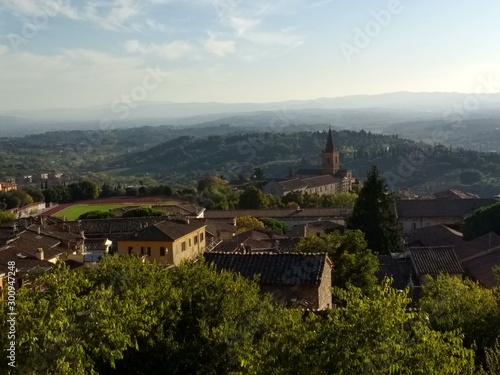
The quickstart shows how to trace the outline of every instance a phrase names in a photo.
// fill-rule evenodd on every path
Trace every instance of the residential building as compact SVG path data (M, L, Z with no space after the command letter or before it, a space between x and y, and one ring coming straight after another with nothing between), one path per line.
M0 181L0 192L6 192L14 190L17 190L17 185L13 179L9 179L5 181Z
M55 263L60 259L65 257L73 251L61 245L61 241L44 235L40 233L36 233L29 231L24 231L19 233L14 237L6 241L0 248L0 289L7 283L8 267L10 261L15 261L16 270L16 287L23 285L26 276L35 272L41 269L46 270L52 268Z
M441 224L454 227L458 229L464 221L465 217L471 214L477 209L491 205L497 202L495 199L427 199L425 200L400 200L396 202L397 214L402 225L404 233L410 233L415 230L422 228Z
M437 199L479 199L479 196L477 195L466 192L464 192L454 189L449 189L447 190L434 193L433 194L434 198Z
M205 224L197 222L191 222L188 219L184 220L178 220L164 221L160 222L119 238L116 241L118 254L123 255L132 255L141 256L151 261L166 265L179 265L182 261L192 259L200 255L205 251L206 245L206 239Z
M352 208L283 208L281 209L254 209L232 210L206 210L204 217L207 219L215 219L219 220L224 219L228 220L243 216L251 216L257 218L265 218L263 217L275 218L288 224L289 228L298 225L305 223L316 222L320 220L327 220L335 222L339 224L345 224L345 220L352 214Z
M465 240L462 233L452 229L443 225L439 225L416 230L408 237L408 244L410 247L421 246L453 246L455 252L467 276L477 281L483 286L487 288L491 288L497 285L498 281L495 277L493 270L495 266L500 266L500 236L493 232L488 233L484 235L468 241Z
M410 291L410 295L415 303L421 296L421 287L426 281L427 277L436 277L440 274L446 274L462 279L465 272L452 246L426 246L424 247L412 247L403 253L384 255L379 256L379 268L377 275L379 280L389 277L393 279L393 287L399 290L403 290L408 287Z
M312 309L326 309L332 307L331 277L332 263L326 254L275 253L261 253L251 254L210 252L204 255L207 263L214 264L218 270L228 270L238 273L247 278L252 279L258 275L261 292L271 294L275 302Z
M326 235L335 231L339 231L343 232L345 230L345 226L334 221L326 220L318 220L320 221L306 223L295 225L287 231L287 237L305 237L312 236L323 237Z

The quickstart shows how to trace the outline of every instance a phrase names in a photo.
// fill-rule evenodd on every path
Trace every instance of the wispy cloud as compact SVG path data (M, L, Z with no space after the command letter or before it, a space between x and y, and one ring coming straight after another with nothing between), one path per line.
M209 33L209 38L204 41L203 45L206 51L219 57L223 57L234 52L235 46L235 42L231 40L225 40L217 39L213 33Z
M164 2L156 0L134 0L90 1L79 7L65 0L4 0L4 7L15 14L31 16L38 13L45 13L53 17L59 16L90 24L106 30L139 30L166 31L168 28L161 23L147 17L145 22L140 18L148 16L146 11L153 6Z
M124 43L124 50L129 53L134 54L152 55L169 60L174 60L183 57L190 56L197 51L197 47L187 41L177 40L162 44L157 44L153 43L145 44L135 40L129 40Z

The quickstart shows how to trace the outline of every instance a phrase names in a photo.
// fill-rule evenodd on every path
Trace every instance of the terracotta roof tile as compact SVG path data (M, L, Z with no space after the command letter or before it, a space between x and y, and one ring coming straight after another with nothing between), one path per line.
M245 277L252 278L256 275L260 275L260 284L265 285L316 285L320 284L322 275L328 255L324 254L267 253L245 254L211 252L204 255L207 262L215 264L216 268L233 271L239 273Z
M452 274L463 274L464 271L453 249L453 246L430 246L426 247L413 247L409 249L410 253L410 257L415 270L418 275L436 275L441 273Z

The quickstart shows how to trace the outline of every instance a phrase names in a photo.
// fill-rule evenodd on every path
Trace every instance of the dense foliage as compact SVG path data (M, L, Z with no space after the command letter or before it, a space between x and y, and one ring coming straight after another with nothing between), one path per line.
M442 332L451 332L459 330L464 336L464 345L469 348L476 349L478 364L486 367L491 366L487 358L487 353L495 350L495 345L500 337L500 298L494 291L482 288L475 282L445 275L441 275L434 279L429 278L423 289L424 295L420 302L420 308L430 316L430 321L433 328Z
M84 180L77 183L72 183L68 185L60 185L45 189L43 193L46 202L56 202L63 203L76 201L83 200L87 200L96 199L99 195L100 191L99 186L94 182Z
M500 202L487 207L484 207L477 210L465 219L463 227L463 234L466 239L473 239L490 232L494 232L500 235Z
M256 218L251 216L245 215L247 216L240 216L236 218L236 222L237 232L235 233L242 233L249 230L261 228L264 228L264 223Z
M378 258L368 248L362 232L358 230L347 230L343 233L336 231L328 234L324 237L310 236L302 238L293 251L297 252L312 253L327 253L333 264L332 271L332 285L344 288L350 285L360 288L365 294L370 295L376 287L377 281L375 274L379 267Z
M174 186L193 186L205 175L224 176L227 180L242 177L252 179L258 169L267 178L287 177L299 168L315 167L319 166L319 155L325 143L325 133L317 131L306 132L299 126L282 127L279 132L259 133L256 127L251 131L243 128L214 126L196 128L197 138L193 137L193 128L149 127L103 131L67 131L53 132L24 137L0 139L0 180L10 176L18 178L28 175L64 173L73 181L85 177L100 184L107 182L113 185L132 185L139 189L142 181L145 189L159 181L166 182ZM341 167L352 169L356 177L362 178L374 163L378 165L382 175L386 176L392 188L408 187L418 192L428 193L445 188L453 187L488 197L500 193L500 155L496 153L486 153L457 148L457 141L452 148L432 143L428 144L362 131L344 131L334 132L335 143L341 148ZM484 138L491 143L500 136L498 131ZM322 125L309 128L317 130L326 126ZM122 188L119 193L126 195L126 190Z
M202 262L186 263L175 269L167 269L155 264L145 264L133 257L105 257L98 267L79 271L71 271L61 264L31 280L31 286L18 289L16 305L16 355L17 367L11 374L35 375L132 374L288 375L431 374L474 374L474 351L463 346L461 335L456 332L441 332L433 330L422 312L408 312L406 294L393 290L387 282L375 288L368 299L358 288L334 289L334 295L339 307L319 315L275 305L266 297L261 296L255 283L227 272L219 273ZM7 302L0 301L0 311L5 318ZM7 348L6 335L0 335L0 345ZM9 369L5 360L0 365L3 374ZM1 320L2 331L7 332L6 318ZM497 359L497 351L490 353L492 364Z
M148 207L140 207L138 208L129 210L125 212L125 213L121 216L125 218L136 217L155 217L164 216L165 214L163 211L156 209Z
M280 234L286 234L288 227L286 223L276 219L272 218L268 218L264 217L266 218L260 218L259 220L263 223L265 227L271 230L275 233Z

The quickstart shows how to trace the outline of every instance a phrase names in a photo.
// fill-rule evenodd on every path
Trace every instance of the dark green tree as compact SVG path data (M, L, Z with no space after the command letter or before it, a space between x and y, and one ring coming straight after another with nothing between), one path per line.
M380 176L377 167L374 165L368 174L354 206L353 212L347 223L348 229L359 229L364 233L368 246L371 250L382 254L402 251L403 244L402 229L395 212L395 201L392 194L388 188L385 179Z
M239 209L256 209L267 208L268 204L268 200L265 194L259 189L252 185L247 187L239 197Z
M286 234L288 227L286 223L276 219L272 218L265 217L259 219L264 225L267 228L278 234Z
M100 197L104 197L104 198L113 196L114 195L114 191L108 183L104 183L101 188Z
M358 230L346 230L343 234L337 231L329 234L324 237L310 236L302 238L293 250L294 252L315 253L320 252L327 253L333 264L332 273L332 285L345 288L350 284L359 288L366 294L371 294L375 288L378 281L375 275L379 267L378 258L368 248L362 232Z
M492 231L500 235L500 202L489 206L478 209L471 215L465 218L463 229L464 237L467 239L473 239Z
M435 279L429 278L423 287L423 297L419 302L419 307L428 315L433 328L441 332L451 332L459 330L464 334L464 345L469 348L475 348L478 361L486 365L487 348L493 348L500 335L500 298L494 291L482 288L479 284L470 280L464 280L448 275L440 275Z

